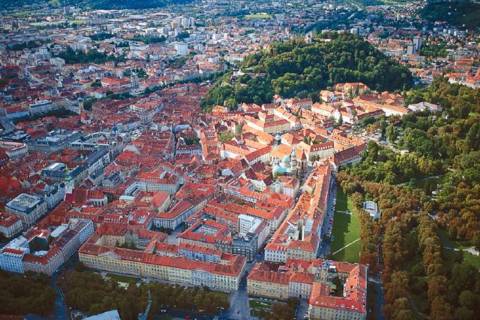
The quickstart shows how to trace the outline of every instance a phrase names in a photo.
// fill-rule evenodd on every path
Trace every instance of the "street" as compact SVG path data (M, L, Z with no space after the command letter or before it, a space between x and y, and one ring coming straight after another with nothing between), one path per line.
M247 320L252 318L250 314L249 300L247 290L247 278L248 274L251 270L257 260L247 263L246 267L239 286L239 290L231 294L230 299L230 308L226 314L226 318L229 319ZM255 259L262 259L262 256L257 255Z
M318 250L317 257L326 258L330 253L330 240L332 233L334 218L336 199L336 183L335 179L332 180L329 193L328 203L326 211L326 215L324 219L324 223L322 229L322 239Z

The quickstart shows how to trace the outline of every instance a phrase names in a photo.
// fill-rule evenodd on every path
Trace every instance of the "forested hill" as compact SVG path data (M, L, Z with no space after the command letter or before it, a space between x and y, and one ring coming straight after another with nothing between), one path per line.
M247 57L240 68L244 74L235 76L230 72L218 80L202 102L202 107L207 108L218 104L234 108L240 103L266 103L271 101L275 93L283 97L296 97L316 96L320 90L341 82L363 82L375 90L402 90L412 87L412 75L406 67L400 65L387 57L367 42L350 34L335 34L328 34L329 39L321 38L315 38L311 44L299 39L273 44L270 49L261 52Z
M436 21L445 21L458 27L471 29L480 28L480 3L472 0L455 0L451 1L441 0L430 0L420 12L420 15L424 18L433 22Z
M25 5L46 4L53 6L68 5L79 6L84 8L99 9L146 9L160 7L171 4L192 2L190 0L0 0L0 10L9 9L16 7L21 7Z

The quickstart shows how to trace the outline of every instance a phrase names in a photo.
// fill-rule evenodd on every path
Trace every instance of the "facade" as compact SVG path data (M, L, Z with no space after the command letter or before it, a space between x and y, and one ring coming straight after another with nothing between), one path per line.
M20 218L18 216L5 212L0 212L0 232L4 237L9 238L13 237L15 235L20 232L23 228L22 222Z
M283 300L293 297L301 299L307 299L309 306L309 319L325 319L334 320L338 319L359 320L366 319L367 275L367 266L363 265L317 259L311 261L290 259L285 264L271 264L267 262L257 263L247 277L247 290L250 295ZM332 294L336 286L334 282L343 281L343 293L336 295Z
M93 234L94 230L93 222L91 220L75 219L71 219L69 223L61 225L51 232L41 229L34 228L26 233L26 237L21 236L13 240L0 251L0 269L12 272L21 273L28 271L43 273L51 275L74 254L75 254L83 242L84 242Z
M13 240L0 250L0 269L10 272L20 273L24 273L24 267L23 260L24 256L30 252L27 239L23 236L19 236L19 237Z
M96 269L167 281L174 284L190 286L204 286L214 290L229 292L238 290L241 276L244 270L246 261L244 257L223 253L219 253L214 250L203 251L201 255L199 250L189 246L182 245L178 248L174 246L172 254L167 254L163 251L153 252L147 250L143 251L107 246L102 242L102 235L97 233L84 244L79 252L80 261L88 267Z
M11 159L19 159L26 155L28 152L28 146L24 143L13 142L5 141L0 141L0 149L1 149L5 150L6 155Z

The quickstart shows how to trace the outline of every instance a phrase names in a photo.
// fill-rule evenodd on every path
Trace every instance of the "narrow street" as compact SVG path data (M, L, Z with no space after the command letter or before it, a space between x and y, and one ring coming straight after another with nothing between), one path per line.
M148 292L148 297L147 306L144 312L140 315L139 315L138 319L141 320L147 320L148 318L149 313L151 308L152 303L152 299L150 289Z
M298 308L297 307L296 318L298 320L302 320L306 318L304 317L307 317L308 308L308 304L306 299L301 299Z
M239 290L238 290L231 294L230 299L230 308L226 315L226 319L247 320L252 318L250 315L249 299L247 291L247 277L254 265L257 260L253 261L254 262L247 263L246 269L239 286ZM259 258L257 254L257 259Z
M58 285L58 278L60 271L56 271L52 276L51 280L51 284L55 291L56 295L54 307L54 319L62 320L66 320L70 319L69 312L68 308L65 302L65 298L62 290Z
M376 276L374 277L370 277L368 281L375 284L375 289L376 293L375 298L374 312L375 318L377 320L384 320L383 310L384 300L383 288L380 276Z

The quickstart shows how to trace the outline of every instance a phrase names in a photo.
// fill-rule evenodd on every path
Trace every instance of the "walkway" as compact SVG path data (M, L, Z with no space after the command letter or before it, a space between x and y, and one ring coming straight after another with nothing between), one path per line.
M343 247L332 253L332 257L333 256L340 252L346 248L350 246L359 241L360 241L360 238L357 239L349 243Z
M148 315L150 311L152 303L152 299L150 290L148 290L148 296L147 305L144 313L139 315L138 320L146 320L148 319Z
M479 256L480 254L480 252L474 247L473 246L464 248L457 248L449 246L444 246L445 249L450 250L463 252L464 251L469 253L475 256Z

